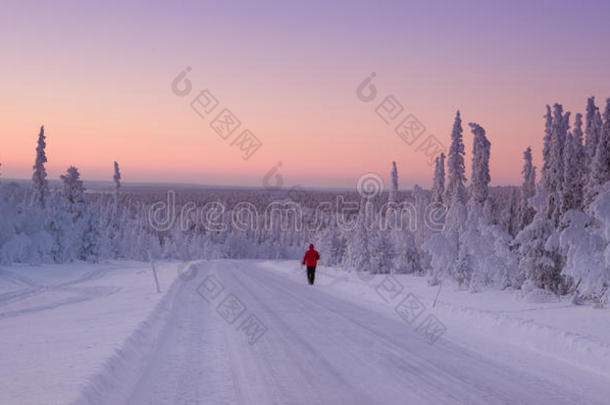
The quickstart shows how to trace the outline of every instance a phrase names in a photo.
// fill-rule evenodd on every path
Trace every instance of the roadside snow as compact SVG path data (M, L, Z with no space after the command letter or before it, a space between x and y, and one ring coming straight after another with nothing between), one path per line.
M157 294L150 263L113 261L102 264L79 264L0 267L0 360L0 404L37 404L68 403L74 401L96 375L102 371L107 361L115 355L138 327L153 311L177 276L177 263L160 263L156 266L162 293Z

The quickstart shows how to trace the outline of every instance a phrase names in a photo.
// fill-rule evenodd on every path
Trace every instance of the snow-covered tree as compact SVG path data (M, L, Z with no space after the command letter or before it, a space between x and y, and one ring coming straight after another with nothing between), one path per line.
M512 236L515 236L521 228L520 227L520 223L521 219L520 214L520 196L519 189L513 187L510 192L510 196L507 204L505 209L503 213L502 228ZM494 216L491 214L485 214L485 218L491 218Z
M32 178L33 184L33 199L40 207L44 208L46 205L46 201L48 197L49 190L45 165L47 161L46 152L45 153L46 144L44 132L44 126L41 126L37 142L35 163L33 167L34 171Z
M372 273L394 273L394 261L396 254L390 238L390 232L387 230L380 230L373 242L370 269Z
M576 114L574 124L575 126L573 131L567 135L564 151L564 168L563 186L561 192L561 215L571 209L581 209L583 205L583 186L586 179L586 155L582 139L583 134L582 129L582 114Z
M358 271L370 271L371 249L369 235L369 230L367 224L368 220L367 219L367 205L372 204L367 199L362 198L356 226L347 249L346 256L347 254L348 264Z
M84 203L84 197L85 189L82 182L84 181L80 180L80 175L77 168L71 165L67 170L66 174L61 175L60 177L62 181L62 193L63 197L67 200L71 208L76 205Z
M78 222L78 226L80 235L79 242L78 259L90 262L97 262L102 253L102 238L99 219L95 212L94 212L86 206Z
M451 273L459 253L460 234L466 221L467 212L465 205L466 199L464 154L465 150L462 135L461 117L458 110L455 118L451 136L452 140L447 159L447 165L448 179L442 200L449 208L446 214L442 232L433 234L423 242L422 249L430 256L431 274L430 283L435 284ZM435 172L435 179L440 183L440 170ZM438 162L440 167L440 158Z
M597 149L597 145L601 132L602 126L600 113L598 107L596 107L594 97L590 97L587 101L586 113L585 140L585 147L587 159L586 162L587 167L590 166Z
M373 247L371 251L372 256L376 258L372 261L373 271L381 271L379 266L402 273L421 273L422 269L415 239L415 237L409 228L414 224L419 223L420 216L415 206L410 203L404 201L399 204L397 200L398 182L398 176L396 164L393 161L393 168L391 173L392 183L392 190L388 198L388 203L383 207L387 208L380 216L381 226ZM390 245L390 249L387 253L388 259L384 259L374 256L378 254L376 247L386 249L385 242L385 238ZM388 260L393 262L388 265Z
M392 202L396 202L398 197L397 198L398 190L398 176L396 162L394 161L392 162L391 181L391 185L392 187L390 191L389 197L389 201Z
M444 187L445 179L445 156L442 152L435 160L435 166L433 182L432 189L432 202L440 204L444 203L443 202L443 196L445 191Z
M561 214L560 199L562 193L564 170L564 147L568 129L567 122L569 115L564 116L562 104L554 104L551 128L551 133L549 149L548 160L545 160L545 170L543 174L543 184L545 188L546 202L546 212L547 218L551 219L553 224L557 225Z
M457 260L454 264L452 273L454 278L458 283L460 287L468 287L470 283L472 276L473 271L472 266L472 259L467 247L465 244L461 244L458 251L458 255Z
M114 174L113 178L114 184L114 199L115 211L119 210L118 209L119 201L119 195L121 184L120 179L121 181L121 176L118 162L114 161Z
M567 284L561 273L564 260L558 245L558 234L556 230L561 213L561 199L563 187L564 169L564 149L567 137L569 114L563 114L563 109L561 105L555 103L552 116L548 104L547 108L543 154L544 162L542 172L542 180L534 196L527 199L536 212L533 221L522 230L516 237L513 244L518 253L520 273L519 279L528 279L535 287L547 289L559 294L565 291Z
M531 147L529 147L523 152L524 164L522 171L523 179L520 196L519 219L519 229L522 229L532 221L535 214L535 211L529 203L529 199L534 196L536 189L536 168L532 162L532 158Z
M471 180L472 196L476 202L483 204L487 198L488 194L488 186L490 181L489 166L490 151L491 145L485 135L485 131L482 127L475 123L469 123L474 136L473 143L472 172Z
M547 245L547 240L552 236L555 231L554 225L550 219L536 217L532 223L527 226L519 233L515 239L515 246L517 247L519 256L519 266L525 278L533 282L536 287L549 290L558 294L564 292L565 284L561 275L561 271L563 264L563 258L553 249Z
M491 144L486 137L484 129L475 123L470 124L474 136L473 145L471 196L468 205L468 217L458 235L458 253L456 259L451 268L451 274L460 285L466 286L473 292L479 291L486 286L493 285L499 288L503 288L509 285L510 275L515 272L516 262L511 260L509 244L512 238L510 234L506 232L498 225L493 223L492 219L501 215L492 215L493 210L491 202L488 198L489 190L488 186L490 181L489 164ZM507 205L509 218L495 222L503 222L506 229L515 228L512 224L516 222L517 200L515 191L511 190L511 197Z
M491 224L487 216L482 214L484 208L472 197L469 203L468 219L465 224L464 230L460 233L459 240L458 255L450 270L455 279L473 292L477 292L488 286L493 286L497 288L504 288L515 283L518 278L517 274L517 262L510 246L513 237L498 225Z
M339 230L334 221L333 220L331 227L328 228L330 233L329 238L328 248L329 247L327 255L328 255L328 260L324 261L331 266L342 264L346 252L347 246L347 241L345 237Z
M589 181L587 185L587 201L590 202L599 194L599 188L607 182L610 181L610 99L608 97L604 114L604 121L596 147L595 153L592 159L591 163Z
M331 215L326 226L323 229L316 232L313 238L314 243L318 251L323 252L323 263L329 266L333 266L342 264L345 256L347 245L347 241L346 239L337 225L335 217Z
M421 259L417 246L415 237L408 229L404 229L399 233L395 239L395 243L396 263L395 267L397 273L413 274L423 274L423 269Z
M448 181L445 191L444 200L446 204L453 204L454 200L465 204L466 198L466 189L464 183L466 182L464 158L465 150L463 140L460 112L457 111L451 135L451 144L448 155L447 162Z
M413 197L418 227L417 225L414 237L415 235L416 246L419 248L427 236L434 232L438 232L442 227L443 220L442 215L432 215L435 209L441 210L441 213L444 213L443 207L436 204L431 206L429 195L423 188L415 184L411 196Z
M113 177L114 187L114 201L111 209L107 210L106 214L102 216L101 220L105 229L105 242L104 247L115 256L120 256L121 249L124 244L123 239L125 236L125 230L124 225L127 221L125 212L119 212L119 208L121 180L121 176L118 162L114 161L114 173Z
M450 274L457 259L459 251L459 233L456 231L442 231L444 232L435 233L426 239L422 245L422 249L429 255L430 261L429 284L436 285Z
M610 183L606 183L606 190L601 192L591 205L592 216L587 215L581 211L573 210L568 211L562 219L565 227L560 236L560 245L566 252L566 262L562 273L572 279L577 286L579 294L587 298L599 299L604 292L610 285Z
M76 259L88 261L97 261L102 254L102 238L99 217L85 201L85 188L76 167L70 166L67 170L66 174L60 176L62 183L61 195L63 196L67 205L67 210L71 220L71 224L68 229L64 231L65 243L70 246L72 250L63 260L69 260Z
M52 238L53 244L50 252L53 262L58 263L63 263L77 259L79 242L80 237L78 229L79 225L75 213L70 211L71 207L70 203L60 193L54 193L49 195L46 211L50 214L46 220L44 226Z
M546 194L547 190L552 190L551 179L551 155L552 131L553 117L550 106L546 105L545 123L545 127L543 141L543 164L541 172L541 180L543 188Z

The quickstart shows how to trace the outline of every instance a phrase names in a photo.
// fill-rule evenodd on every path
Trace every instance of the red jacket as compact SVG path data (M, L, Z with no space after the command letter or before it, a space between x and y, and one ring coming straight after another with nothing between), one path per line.
M302 263L309 267L315 267L317 264L317 260L319 260L320 256L318 252L314 249L314 245L310 243L309 248L309 249L305 254L303 258Z

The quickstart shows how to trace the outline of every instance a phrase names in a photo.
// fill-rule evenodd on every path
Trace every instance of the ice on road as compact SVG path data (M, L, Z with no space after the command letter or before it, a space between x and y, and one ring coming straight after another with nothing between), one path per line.
M537 361L527 361L527 355L508 364L442 338L432 346L409 325L397 317L386 316L331 294L324 290L265 269L250 261L216 261L202 263L194 273L184 273L185 280L177 280L170 309L146 354L135 364L113 371L118 385L99 392L98 398L88 397L88 401L111 404L470 404L572 404L603 403L610 390L601 388L608 380L600 376L585 376L581 370L567 375L547 362L534 371Z

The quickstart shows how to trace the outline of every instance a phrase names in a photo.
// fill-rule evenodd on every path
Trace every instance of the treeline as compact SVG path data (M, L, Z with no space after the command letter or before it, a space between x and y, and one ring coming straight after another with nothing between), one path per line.
M77 168L69 167L61 178L61 187L50 190L46 172L46 138L42 127L38 136L31 188L9 185L0 185L0 262L5 263L58 263L75 260L133 259L264 258L298 258L307 244L314 241L322 253L323 263L373 273L413 273L427 276L432 284L451 279L461 288L476 291L486 288L546 289L557 294L573 293L580 299L601 300L610 284L610 98L602 114L591 97L587 102L585 115L575 114L574 119L558 104L546 109L544 128L541 180L537 180L530 147L523 154L523 184L519 187L490 188L492 146L483 127L475 123L469 124L473 138L471 174L467 180L462 120L458 111L451 133L451 143L447 156L442 154L436 159L432 189L399 190L397 164L392 165L390 192L369 194L270 190L243 190L178 194L170 202L168 194L122 192L119 165L114 161L113 193L87 193ZM261 215L273 202L291 202L299 208L300 221L284 218L274 222ZM164 226L155 226L159 213L167 217ZM350 209L338 209L337 198Z

